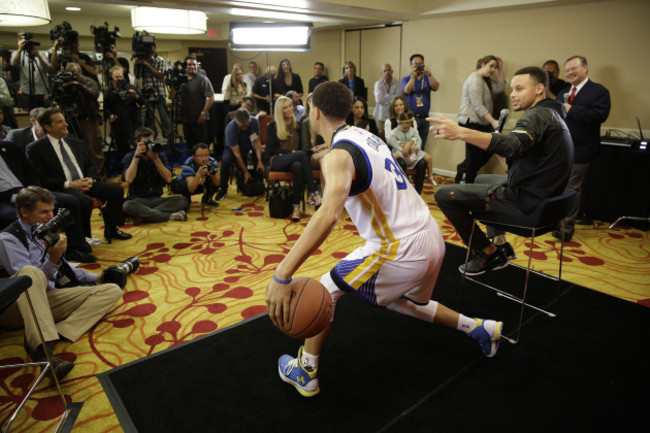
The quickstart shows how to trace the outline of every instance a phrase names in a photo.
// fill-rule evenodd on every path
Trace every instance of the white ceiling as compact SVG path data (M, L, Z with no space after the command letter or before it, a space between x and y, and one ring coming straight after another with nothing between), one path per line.
M508 8L523 8L592 1L597 0L331 0L323 1L301 0L268 0L258 1L216 0L149 0L131 1L115 0L111 2L92 0L48 0L54 24L61 18L73 18L77 14L86 16L101 17L110 23L111 19L130 20L130 9L136 6L153 6L202 10L208 14L208 28L232 21L294 21L313 22L316 27L362 26L404 21L443 15L470 13ZM65 6L76 6L81 8L82 12L67 12Z

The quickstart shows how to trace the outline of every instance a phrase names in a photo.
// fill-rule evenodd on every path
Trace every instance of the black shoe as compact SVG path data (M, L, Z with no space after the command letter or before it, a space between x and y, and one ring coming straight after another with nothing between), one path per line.
M93 252L92 248L90 244L86 242L84 242L84 243L76 248L85 253L90 254Z
M564 241L567 242L572 240L573 234L574 233L569 233L565 232L564 235ZM560 240L562 240L562 233L559 231L554 231L552 234L552 236Z
M510 243L507 242L501 245L495 245L503 257L504 257L509 261L517 259L514 249Z
M97 257L87 253L75 248L66 250L65 256L68 261L86 263L94 263L97 261Z
M493 254L487 255L481 251L475 252L470 258L467 264L460 265L458 269L462 274L472 276L481 275L488 271L498 270L508 266L508 259L502 255L498 249Z
M55 342L46 342L47 349L50 354L50 358L56 377L59 382L71 371L74 366L74 363L60 359L52 354L52 347ZM30 359L34 362L46 362L47 358L42 344L35 350L30 348L27 343L26 338L23 339L24 347ZM49 378L53 381L52 370L48 369L49 370L47 374Z
M112 239L123 240L127 240L132 238L132 235L122 231L116 227L112 228L112 229L107 227L104 231L104 235L110 245Z
M217 193L215 197L216 202L217 201L221 201L225 196L226 198L226 191L220 189Z

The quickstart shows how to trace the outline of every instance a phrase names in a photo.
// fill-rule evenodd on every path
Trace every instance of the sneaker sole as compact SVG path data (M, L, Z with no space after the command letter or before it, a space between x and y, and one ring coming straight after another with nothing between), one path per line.
M301 387L291 379L284 375L280 367L278 367L278 373L281 379L282 380L287 383L293 385L298 392L302 395L306 397L311 397L317 395L320 390L319 386L316 390L312 391L309 391Z
M484 270L477 272L467 272L461 269L460 265L458 269L461 274L469 276L476 276L481 275L487 272L489 270ZM505 264L492 268L489 271L490 271L494 271L502 269L508 266L510 262L506 262Z
M493 343L493 351L489 354L485 356L490 358L495 356L498 350L502 333L503 326L503 322L497 322Z

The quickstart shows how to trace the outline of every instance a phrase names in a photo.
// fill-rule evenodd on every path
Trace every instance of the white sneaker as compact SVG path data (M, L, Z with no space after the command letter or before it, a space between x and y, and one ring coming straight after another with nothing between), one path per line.
M181 210L170 214L168 222L181 221L187 221L188 218L184 210Z

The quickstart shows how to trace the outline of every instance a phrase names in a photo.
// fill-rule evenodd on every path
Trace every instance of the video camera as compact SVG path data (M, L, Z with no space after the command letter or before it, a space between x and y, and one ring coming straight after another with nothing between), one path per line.
M59 234L65 226L73 224L75 222L70 212L66 208L61 208L55 217L45 224L36 223L32 228L32 233L33 237L43 240L47 249L59 242L60 238Z
M64 50L68 48L71 44L78 42L78 32L73 30L71 25L67 21L63 21L63 23L54 27L50 32L50 40L57 40L59 44Z
M33 41L33 37L34 37L33 33L25 32L21 32L17 34L20 35L18 36L24 40L25 40L24 49L25 50L27 54L31 54L31 52L34 46L35 47L40 46L40 43L38 42Z
M146 30L141 33L136 31L132 39L132 45L133 57L137 59L146 59L148 55L151 51L156 43L154 35L150 35Z
M62 105L70 102L74 102L77 98L79 90L78 86L66 86L67 83L78 80L77 75L70 71L63 70L57 74L50 76L50 89L53 99L58 103Z
M218 169L214 164L213 162L208 162L206 165L208 172L211 175L213 175L217 173Z
M177 60L173 65L173 67L168 68L165 72L165 82L168 86L176 88L180 87L180 85L188 81L188 75L186 66L184 62Z
M139 258L134 256L129 258L121 264L116 266L114 265L110 266L102 272L101 276L103 282L117 284L120 288L124 288L126 284L127 275L135 271L139 268Z
M110 51L110 47L116 43L116 38L121 38L121 35L117 26L114 26L114 30L112 32L108 30L109 25L107 22L103 22L105 26L96 27L93 25L90 26L91 33L94 35L95 51L99 53L104 53Z

